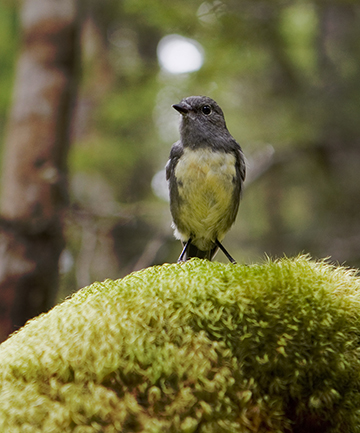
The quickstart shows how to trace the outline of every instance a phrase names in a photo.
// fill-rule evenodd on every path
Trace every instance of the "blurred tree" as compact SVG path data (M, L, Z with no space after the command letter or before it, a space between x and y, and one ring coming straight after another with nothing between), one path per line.
M76 88L75 70L76 59L79 54L77 48L77 9L75 0L62 0L54 3L44 0L25 0L22 5L21 20L23 35L23 48L17 64L13 102L8 124L3 161L1 201L0 264L0 309L1 339L32 317L49 308L55 299L58 275L58 259L64 243L61 224L61 216L67 197L66 163L72 107Z

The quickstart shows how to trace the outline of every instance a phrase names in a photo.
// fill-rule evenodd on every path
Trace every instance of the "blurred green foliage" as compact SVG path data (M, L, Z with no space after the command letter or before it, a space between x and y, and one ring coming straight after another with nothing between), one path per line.
M0 144L2 141L6 119L10 104L11 98L11 91L14 79L15 63L19 47L19 29L17 9L13 3L8 1L0 3ZM0 164L1 162L1 151L0 153Z
M77 110L73 124L73 144L69 157L72 208L66 220L69 250L76 264L90 260L87 279L75 278L75 268L66 276L67 284L80 286L95 280L124 274L138 267L176 259L181 246L172 237L168 204L157 198L151 188L152 177L164 167L172 143L178 139L177 116L170 105L191 94L206 94L217 100L224 111L229 130L239 142L249 160L249 177L236 224L224 242L238 261L252 262L266 253L273 256L292 255L304 250L318 257L331 256L334 260L360 266L360 186L358 173L360 161L360 8L356 2L299 0L291 2L230 0L166 2L162 0L138 0L108 1L82 0L82 75ZM156 49L161 37L175 33L194 39L202 45L205 55L202 69L188 74L171 74L161 69L158 63ZM5 3L0 8L0 75L0 129L4 124L4 113L9 105L15 58L19 40L16 10ZM92 247L79 233L87 233L89 220L93 237ZM273 158L267 151L273 148Z

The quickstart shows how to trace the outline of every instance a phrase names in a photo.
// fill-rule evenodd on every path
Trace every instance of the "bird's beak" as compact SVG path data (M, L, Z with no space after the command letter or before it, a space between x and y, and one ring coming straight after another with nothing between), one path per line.
M180 114L184 115L188 113L189 112L191 107L187 103L183 102L178 103L180 104L176 104L172 105L173 108L177 110Z

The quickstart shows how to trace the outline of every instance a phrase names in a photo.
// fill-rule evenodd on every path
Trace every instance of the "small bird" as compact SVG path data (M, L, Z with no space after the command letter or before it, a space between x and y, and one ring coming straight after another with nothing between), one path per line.
M244 157L241 147L231 135L226 126L223 111L213 99L205 96L191 96L181 100L180 103L171 106L181 114L180 129L180 140L173 144L168 162L166 166L166 178L169 182L170 206L175 237L181 240L183 244L183 249L177 262L182 262L192 257L206 258L211 261L219 247L231 262L236 263L221 243L226 233L235 221L238 210L246 170Z

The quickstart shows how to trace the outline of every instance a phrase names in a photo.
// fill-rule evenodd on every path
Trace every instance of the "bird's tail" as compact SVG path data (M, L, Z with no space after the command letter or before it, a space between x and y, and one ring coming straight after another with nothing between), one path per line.
M185 261L191 258L195 257L203 259L207 259L211 261L214 257L219 247L215 246L211 249L204 251L201 250L191 243L190 243L181 261Z

